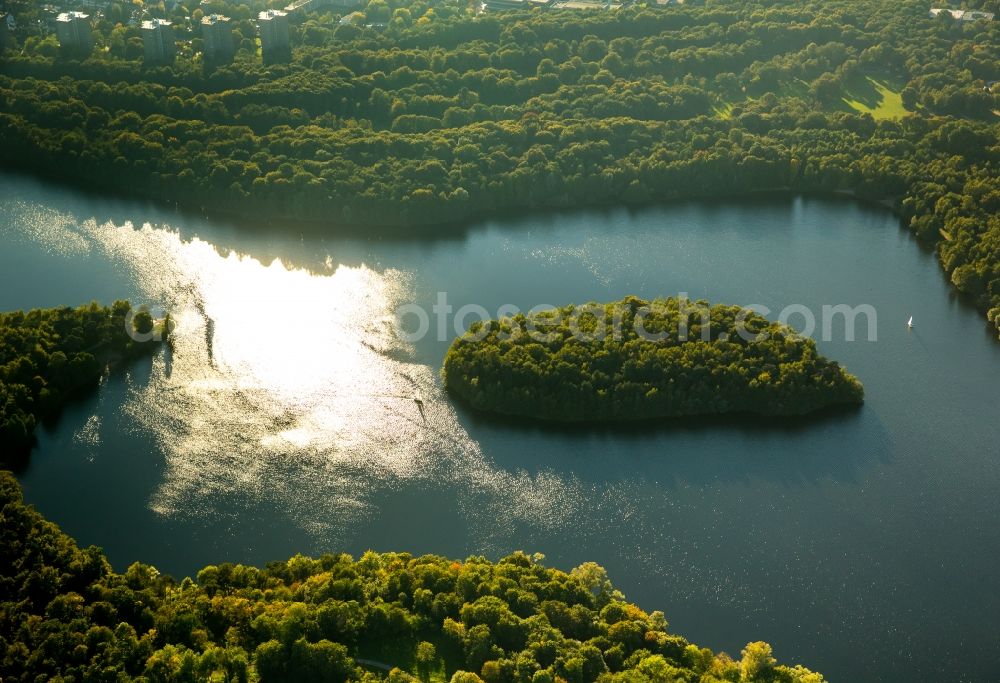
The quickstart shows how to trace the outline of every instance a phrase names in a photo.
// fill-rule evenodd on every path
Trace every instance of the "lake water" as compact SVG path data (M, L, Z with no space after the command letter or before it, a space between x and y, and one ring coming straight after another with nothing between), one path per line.
M181 576L224 561L260 564L302 552L389 550L496 558L516 549L546 553L546 563L567 570L588 559L602 563L631 601L666 612L672 631L735 656L748 640L767 639L783 662L800 662L836 681L996 681L1000 675L1000 642L996 636L1000 448L998 444L1000 350L979 315L952 295L931 253L921 250L888 211L848 201L793 198L540 215L485 221L438 238L332 238L285 224L266 230L188 217L136 202L97 199L10 175L0 177L0 310L124 299L172 309L178 322L175 349L116 371L43 429L22 481L27 499L81 543L102 545L118 570L139 559ZM862 323L856 341L820 341L821 351L845 364L867 387L862 409L788 426L745 419L609 429L551 429L481 418L446 399L437 372L454 328L408 343L395 334L394 313L404 303L431 307L441 291L454 308L476 303L493 314L501 307L677 295L772 308L802 304L819 314L824 304L872 305L877 312L877 341L869 342Z

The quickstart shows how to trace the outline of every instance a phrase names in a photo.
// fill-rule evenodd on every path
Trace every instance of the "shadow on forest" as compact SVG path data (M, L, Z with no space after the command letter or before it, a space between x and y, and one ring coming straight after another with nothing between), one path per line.
M845 85L844 92L846 98L860 103L870 109L876 109L883 103L883 95L876 87L874 81L865 76L859 76L849 80ZM844 108L849 111L854 111L845 103Z

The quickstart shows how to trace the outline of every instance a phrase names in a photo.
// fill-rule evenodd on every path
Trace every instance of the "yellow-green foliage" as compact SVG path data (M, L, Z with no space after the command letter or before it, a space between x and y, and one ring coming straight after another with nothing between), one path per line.
M902 200L904 221L928 243L939 243L942 228L953 237L941 253L947 276L985 313L1000 306L1000 198L998 96L986 84L1000 79L1000 22L929 19L927 2L854 0L639 3L613 12L559 11L475 13L465 0L372 2L340 26L340 8L311 8L293 22L289 61L264 65L257 55L255 16L246 3L214 0L210 9L231 16L237 54L234 64L205 65L200 38L180 43L177 60L169 65L144 65L141 31L116 2L95 23L96 50L84 59L61 53L55 40L17 31L0 61L0 164L79 184L255 218L310 219L335 228L340 224L395 225L416 231L513 208L564 207L735 195L761 190L846 191L872 198ZM203 10L171 3L148 6L148 14L173 19L178 38L195 28ZM17 23L33 26L47 22L43 2L21 2Z
M662 612L649 613L624 600L598 565L589 562L569 573L542 566L540 559L517 552L494 563L478 556L456 561L436 556L368 552L356 560L347 555L299 556L263 568L226 564L204 568L194 581L177 582L147 565L134 564L123 574L114 573L98 548L80 549L54 525L23 504L18 483L9 473L0 472L0 615L0 676L6 683L57 680L285 682L376 681L383 677L394 683L449 679L453 683L595 683L660 683L664 681L764 681L782 683L822 683L822 677L802 668L777 665L766 643L749 644L741 662L696 647L670 631Z
M860 382L835 363L818 355L813 340L800 338L789 328L737 307L666 299L649 302L631 297L617 303L570 306L529 317L523 315L473 325L467 334L454 341L445 358L443 372L447 387L477 408L503 413L567 421L618 420L738 412L778 415L803 414L834 404L862 402L863 390Z
M94 303L77 308L38 309L25 312L0 313L0 455L19 455L32 443L34 428L39 418L56 410L72 392L97 380L107 360L116 356L126 356L153 345L136 343L125 328L130 309L129 302L121 301L108 308ZM134 321L140 333L152 332L153 322L148 313L140 311Z

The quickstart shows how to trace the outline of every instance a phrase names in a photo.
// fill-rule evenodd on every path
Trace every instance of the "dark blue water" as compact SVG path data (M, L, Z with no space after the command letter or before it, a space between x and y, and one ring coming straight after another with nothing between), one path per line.
M101 545L119 570L139 559L179 575L222 560L260 563L302 552L385 550L497 557L515 549L545 552L548 564L568 569L588 559L602 563L627 596L648 609L664 609L673 630L704 646L737 655L748 640L769 640L781 661L802 663L836 681L996 681L1000 646L993 626L1000 604L992 585L1000 559L998 409L1000 350L980 316L953 295L932 256L919 248L888 211L847 201L795 198L533 216L483 222L436 239L329 238L289 225L264 230L180 216L138 203L99 200L9 176L0 178L0 310L128 298L179 310L178 349L119 371L45 428L22 481L27 499L82 543ZM614 429L549 429L474 416L441 393L437 371L454 329L407 344L392 335L392 311L409 302L430 309L441 291L455 308L475 303L493 314L501 307L677 295L770 307L773 318L789 304L802 304L820 318L823 305L871 305L877 313L876 342L862 323L849 343L839 322L820 348L864 381L867 401L862 409L788 425L742 419ZM425 400L427 417L417 414L412 396Z

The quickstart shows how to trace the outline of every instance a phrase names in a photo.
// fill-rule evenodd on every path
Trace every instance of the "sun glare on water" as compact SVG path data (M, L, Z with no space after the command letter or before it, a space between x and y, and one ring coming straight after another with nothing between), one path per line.
M170 313L176 324L170 347L155 356L149 382L132 382L123 409L138 432L154 439L164 460L163 476L149 500L153 510L168 517L204 517L231 513L235 501L244 501L248 510L264 506L283 510L294 523L332 543L379 513L377 500L409 480L432 486L451 481L467 492L451 504L463 509L483 538L500 540L524 521L550 531L570 519L583 496L577 481L548 472L505 471L490 462L460 424L437 379L437 368L414 360L412 350L395 335L395 309L413 298L409 272L338 264L336 254L319 254L312 270L275 259L265 262L161 227L61 220L59 229L73 236L61 242L82 253L106 257L138 284L146 305ZM56 240L49 230L41 239Z

